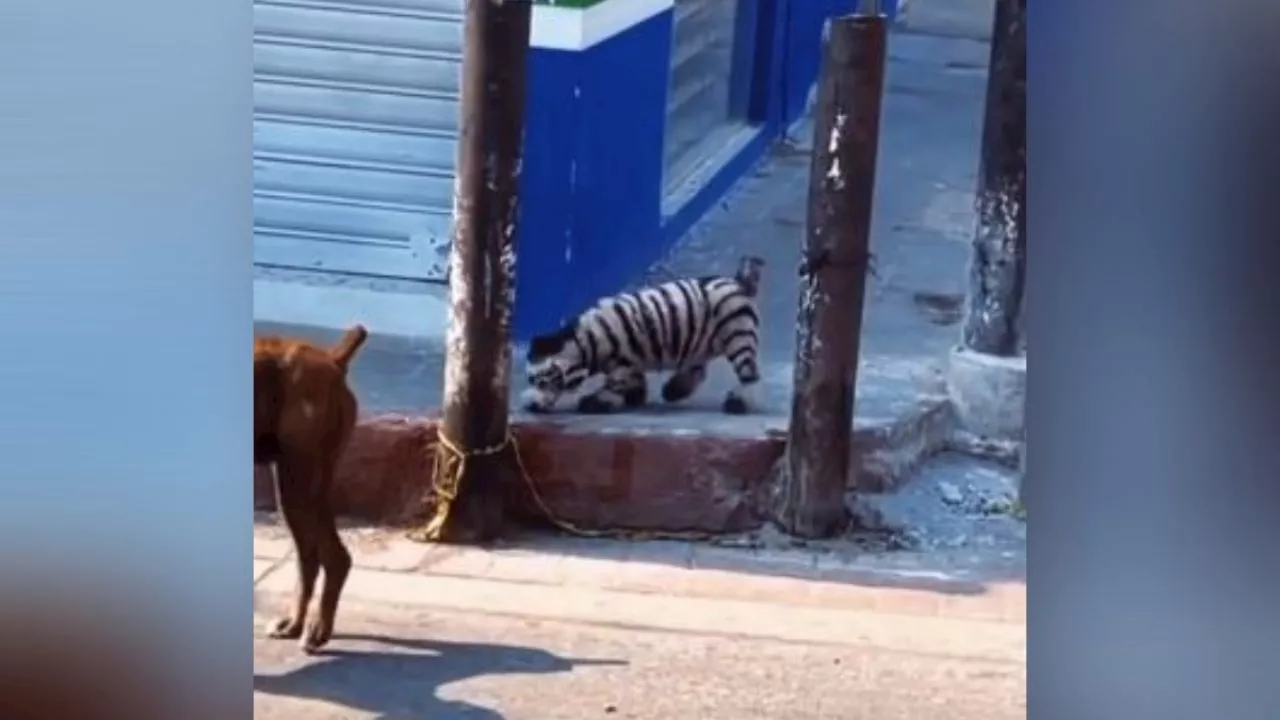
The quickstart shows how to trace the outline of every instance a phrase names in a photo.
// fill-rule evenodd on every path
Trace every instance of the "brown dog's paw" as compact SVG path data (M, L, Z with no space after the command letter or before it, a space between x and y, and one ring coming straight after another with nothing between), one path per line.
M269 628L267 633L268 637L275 639L297 639L302 636L303 623L291 617L284 617L274 622Z
M306 630L301 639L300 646L303 651L308 654L313 654L317 652L327 644L331 638L332 632L332 624L318 617L312 619L307 625Z

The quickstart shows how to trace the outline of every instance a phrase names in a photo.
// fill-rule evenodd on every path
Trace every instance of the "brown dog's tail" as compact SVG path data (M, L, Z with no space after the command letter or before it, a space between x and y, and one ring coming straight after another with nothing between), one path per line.
M330 351L330 355L333 361L345 372L354 356L366 340L368 335L367 330L361 325L357 324L350 328Z

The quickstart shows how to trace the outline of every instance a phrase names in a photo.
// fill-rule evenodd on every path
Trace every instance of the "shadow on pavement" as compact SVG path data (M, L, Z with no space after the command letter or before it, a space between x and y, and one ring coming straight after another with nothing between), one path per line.
M567 659L537 648L488 644L406 640L374 635L336 635L335 640L391 646L386 650L331 650L322 653L303 666L280 675L254 675L254 692L327 702L390 720L504 720L504 716L495 710L463 702L445 700L436 696L439 687L462 680L494 674L547 674L568 672L583 666L622 666L628 663L617 660Z

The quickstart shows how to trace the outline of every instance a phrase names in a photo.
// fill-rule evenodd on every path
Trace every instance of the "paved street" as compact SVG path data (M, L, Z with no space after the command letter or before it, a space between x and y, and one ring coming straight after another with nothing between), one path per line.
M438 720L495 718L552 720L602 717L825 720L833 718L994 720L1024 716L1025 667L1019 662L888 649L847 642L800 642L707 632L674 632L508 616L352 603L341 618L345 637L335 642L332 656L305 660L292 644L260 639L255 642L255 717L284 719L427 718ZM786 613L785 608L770 608L763 612Z
M255 534L255 580L261 606L255 636L255 717L305 720L387 718L551 720L601 717L814 720L831 718L985 720L1025 717L1025 587L1020 580L977 569L965 575L934 571L904 560L875 561L805 549L768 551L661 543L629 543L550 538L496 551L418 546L389 531L347 529L357 565L347 588L336 637L326 655L307 659L293 643L263 638L261 627L283 603L293 578L283 533L264 517Z

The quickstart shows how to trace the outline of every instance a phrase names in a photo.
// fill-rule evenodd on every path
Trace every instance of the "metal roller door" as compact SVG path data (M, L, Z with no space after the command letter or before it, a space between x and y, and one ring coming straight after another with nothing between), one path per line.
M668 95L664 163L668 183L677 182L697 162L698 142L730 121L729 109L734 53L734 40L739 0L675 0L671 67Z
M445 279L454 174L462 32L462 0L254 0L254 171L255 263L270 266L421 280Z

